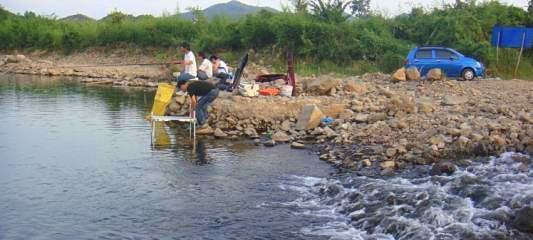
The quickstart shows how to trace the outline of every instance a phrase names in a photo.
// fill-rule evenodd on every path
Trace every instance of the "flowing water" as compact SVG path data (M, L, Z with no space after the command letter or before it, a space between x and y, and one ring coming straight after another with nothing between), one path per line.
M184 131L158 125L156 147L151 146L151 127L144 117L149 111L154 93L149 90L83 86L71 80L0 74L0 239L533 239L531 235L514 229L512 222L517 210L533 203L533 178L531 168L522 166L508 153L458 171L452 176L428 176L426 169L391 178L335 174L334 170L311 153L291 150L285 145L272 148L256 147L247 141L231 142L200 139L194 150Z

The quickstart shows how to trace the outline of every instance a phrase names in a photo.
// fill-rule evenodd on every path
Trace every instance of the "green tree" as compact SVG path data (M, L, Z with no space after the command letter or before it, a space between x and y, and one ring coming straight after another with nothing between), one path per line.
M352 0L351 5L351 7L352 15L356 17L361 17L368 16L370 13L370 0Z
M308 10L309 4L308 0L291 0L291 4L292 4L294 8L296 13L304 14L308 13Z
M533 0L531 0L529 1L528 10L529 14L532 15L533 13Z
M312 10L314 16L315 16L322 20L333 23L339 23L343 22L347 20L349 16L345 12L351 2L344 0L314 0L309 3Z

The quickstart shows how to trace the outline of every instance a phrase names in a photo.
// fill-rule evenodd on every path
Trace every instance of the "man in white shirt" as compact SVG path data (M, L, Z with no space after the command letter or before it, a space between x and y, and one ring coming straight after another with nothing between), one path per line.
M201 62L201 63L198 70L198 79L202 80L206 80L212 78L213 76L213 66L211 62L206 57L205 53L201 52L198 55Z
M182 42L180 45L180 51L185 54L184 55L184 60L179 62L183 67L183 70L179 76L178 75L177 81L185 81L190 80L196 78L197 74L197 68L196 61L194 53L190 50L190 45L186 42Z

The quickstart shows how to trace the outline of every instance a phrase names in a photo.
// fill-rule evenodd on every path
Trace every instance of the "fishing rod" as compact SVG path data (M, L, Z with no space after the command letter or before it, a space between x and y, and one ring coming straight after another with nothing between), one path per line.
M108 64L104 64L84 65L60 65L55 67L64 68L76 68L95 67L111 67L130 66L141 66L160 65L179 64L181 63L178 61L174 62L169 62L149 63L136 63Z

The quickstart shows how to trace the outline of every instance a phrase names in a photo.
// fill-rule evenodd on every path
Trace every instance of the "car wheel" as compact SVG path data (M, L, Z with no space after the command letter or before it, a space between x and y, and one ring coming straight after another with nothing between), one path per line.
M475 76L475 74L473 70L469 68L467 68L463 70L462 75L463 80L467 81L471 81L474 80Z

